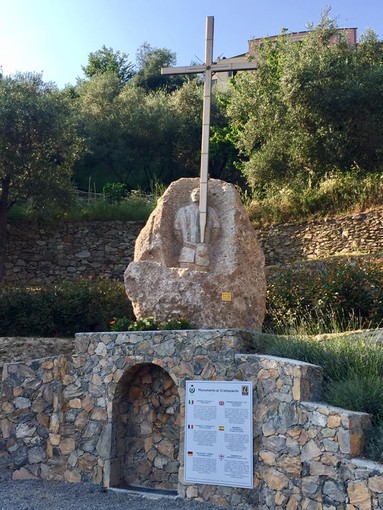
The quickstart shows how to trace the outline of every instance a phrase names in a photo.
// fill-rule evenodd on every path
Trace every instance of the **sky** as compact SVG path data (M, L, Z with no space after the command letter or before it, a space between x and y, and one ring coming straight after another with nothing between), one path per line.
M6 75L22 72L42 72L44 81L53 81L61 88L68 84L75 84L77 78L84 77L81 66L86 66L89 54L101 49L103 45L128 54L130 62L135 63L137 49L146 41L153 47L170 49L177 54L177 65L185 65L204 60L205 30L206 16L215 16L214 39L214 58L234 56L248 51L248 39L278 34L285 27L290 32L305 30L308 22L318 23L322 12L328 6L332 6L331 16L336 18L339 27L358 28L358 37L369 27L383 40L383 0L175 0L0 0L0 66Z

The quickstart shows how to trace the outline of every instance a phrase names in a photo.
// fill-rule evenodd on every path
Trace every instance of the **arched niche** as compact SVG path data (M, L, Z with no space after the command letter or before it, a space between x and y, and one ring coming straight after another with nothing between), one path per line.
M129 369L121 378L117 385L113 405L110 486L119 488L136 487L155 489L177 490L179 463L178 459L180 438L180 400L176 384L167 372L157 365L148 363L137 365Z

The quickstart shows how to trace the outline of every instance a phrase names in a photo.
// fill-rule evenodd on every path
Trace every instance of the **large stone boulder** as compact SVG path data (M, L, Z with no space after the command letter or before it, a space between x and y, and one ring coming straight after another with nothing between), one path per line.
M189 229L195 205L191 201L191 193L199 184L199 180L185 178L172 183L162 197L136 241L134 260L125 271L125 286L137 318L154 317L161 323L171 318L187 318L193 326L200 328L223 328L260 329L264 318L265 308L266 284L264 270L264 256L251 223L234 186L219 180L210 180L208 200L209 205L205 244L194 246L193 231ZM190 257L190 263L184 262ZM195 260L192 253L197 253Z

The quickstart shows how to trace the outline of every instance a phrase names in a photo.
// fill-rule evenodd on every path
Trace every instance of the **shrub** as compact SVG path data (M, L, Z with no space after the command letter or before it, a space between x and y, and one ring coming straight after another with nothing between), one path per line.
M76 281L68 281L58 285L52 285L36 288L24 288L0 287L0 336L70 336L77 332L108 330L110 318L117 314L133 318L132 306L127 297L122 283L111 280L80 279Z
M158 329L158 325L153 317L149 317L144 319L136 320L125 317L117 318L113 319L110 323L112 331L154 331Z
M307 331L307 326L316 327L318 331L307 332L313 334L327 331L355 329L356 325L362 328L378 327L383 319L383 260L370 258L358 259L334 260L309 267L294 267L283 270L269 277L267 293L267 311L264 324L265 329L277 333L286 332L286 328L292 328L296 330L301 324Z
M179 318L181 319L170 319L164 323L158 323L153 317L149 317L142 319L134 321L128 318L125 317L121 318L117 318L113 319L110 323L112 331L145 331L168 330L178 330L193 329L187 319Z
M126 184L122 183L106 183L104 186L103 191L106 201L110 203L119 203L124 200L125 200L128 195L128 188Z
M190 324L188 320L184 318L179 318L181 319L169 319L166 323L162 324L160 329L167 330L186 330L193 329L192 325Z
M291 180L283 187L270 184L268 188L255 189L253 198L248 202L248 209L251 220L257 226L287 222L304 221L310 218L321 217L360 210L364 210L373 206L378 206L382 204L383 178L380 172L373 172L366 174L356 168L348 172L335 171L316 183L307 184L307 180L301 179Z

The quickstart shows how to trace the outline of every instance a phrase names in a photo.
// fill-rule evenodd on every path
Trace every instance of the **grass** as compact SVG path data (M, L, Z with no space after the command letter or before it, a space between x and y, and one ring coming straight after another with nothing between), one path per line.
M325 373L325 381L351 380L355 377L362 379L372 377L383 377L383 346L381 342L341 335L323 340L319 337L298 337L274 336L267 348L269 354L297 359L322 366Z
M120 220L125 221L146 221L156 205L156 198L136 192L130 194L128 198L122 201L112 203L102 197L89 203L84 199L77 199L72 206L66 210L62 210L54 207L50 207L34 209L24 204L15 205L10 211L9 215L9 219L14 221L21 220L45 222L51 222L63 219L70 221Z
M290 181L286 186L272 185L266 189L242 192L242 199L255 227L259 227L286 222L301 222L309 219L360 211L373 207L383 205L383 176L379 173L365 174L356 169L347 173L336 171L328 175L315 185L300 181ZM41 208L34 210L24 205L18 205L12 208L9 215L10 219L17 219L47 221L55 220L63 217L71 221L92 220L146 220L155 206L157 198L167 189L161 183L155 182L153 186L153 197L146 196L139 191L132 192L125 198L126 193L116 196L109 192L96 201L88 203L86 199L77 201L72 207L64 212L50 208Z
M383 205L383 176L375 172L367 175L355 170L348 173L335 172L323 179L315 185L310 185L306 182L297 182L291 181L287 186L274 186L260 192L255 192L253 197L246 195L246 201L247 207L250 218L256 227L289 222L302 222L310 219L324 217L365 210L372 207Z
M69 220L73 221L90 220L114 220L143 221L147 220L155 205L153 200L150 199L143 196L134 196L125 201L117 203L109 203L104 200L95 201L95 203L78 205L69 211L65 216Z
M264 349L267 354L300 360L322 366L324 373L324 395L325 401L332 405L356 411L369 413L372 417L372 427L366 438L365 455L378 462L383 462L383 342L347 335L339 335L323 340L323 338L304 336L295 337L270 335L265 342Z
M269 308L267 312L269 317L272 321L273 333L295 337L322 335L328 333L341 333L349 331L355 331L371 328L371 324L367 324L361 317L353 312L347 315L330 307L326 310L316 309L311 309L310 312L304 313L301 310L299 314L294 314L292 310L286 309L284 316L280 311Z

